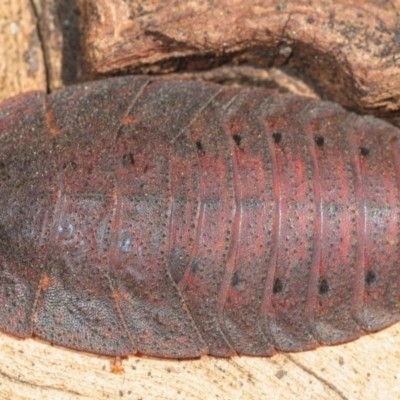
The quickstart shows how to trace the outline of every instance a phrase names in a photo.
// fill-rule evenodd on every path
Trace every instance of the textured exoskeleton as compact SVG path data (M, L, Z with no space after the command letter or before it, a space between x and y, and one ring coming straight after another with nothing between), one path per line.
M267 356L279 351L299 351L355 339L363 333L378 330L400 320L400 192L399 130L375 118L357 116L334 104L260 89L225 88L205 82L151 81L144 77L122 77L70 87L49 96L35 91L9 100L0 106L0 329L18 337L36 336L61 346L106 355L144 354L158 357L189 358L207 354L225 357L240 354Z

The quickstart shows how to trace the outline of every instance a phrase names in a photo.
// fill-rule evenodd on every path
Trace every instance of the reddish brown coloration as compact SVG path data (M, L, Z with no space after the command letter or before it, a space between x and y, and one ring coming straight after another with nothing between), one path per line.
M72 87L49 96L35 92L9 100L0 107L0 323L1 330L20 337L37 336L56 344L93 353L115 356L145 354L158 357L189 358L207 354L230 357L236 353L264 356L280 351L298 351L353 340L365 332L376 331L399 320L400 178L398 130L383 122L369 117L358 117L333 104L262 90L225 89L216 85L197 82L149 82L145 77L123 77Z
M115 374L121 374L125 373L125 370L123 366L122 365L122 361L120 357L116 357L111 363L111 372Z

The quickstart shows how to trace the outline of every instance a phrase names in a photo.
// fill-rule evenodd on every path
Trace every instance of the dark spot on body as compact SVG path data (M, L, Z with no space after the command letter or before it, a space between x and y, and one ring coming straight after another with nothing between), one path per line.
M127 168L134 165L134 158L132 153L131 152L123 154L123 158L122 163L124 168Z
M232 136L234 141L235 141L235 144L239 147L240 147L242 138L241 137L241 136L236 134Z
M278 144L281 142L282 138L282 134L279 132L275 132L277 133L273 133L272 136L274 140L275 143Z
M315 22L314 18L311 16L307 18L306 21L307 23L312 24Z
M315 136L315 142L318 147L323 147L324 143L324 137L319 135Z
M364 147L360 147L360 151L361 155L365 157L365 156L369 155L370 151L368 148Z
M281 293L283 290L283 283L281 279L280 278L276 278L276 279L273 286L273 294L275 295Z
M78 166L78 165L75 161L71 161L70 164L73 170L77 170Z
M328 293L330 288L329 289L329 284L327 280L328 279L322 278L319 284L319 293L320 295L324 295Z
M235 271L232 278L231 286L234 287L238 285L241 281L239 272L237 271Z
M203 154L205 153L204 148L201 142L202 141L196 141L196 145L198 152Z
M368 270L365 277L365 281L368 286L369 286L376 282L377 278L377 277L376 273L372 270Z
M198 261L197 261L193 262L193 263L191 267L191 271L193 275L194 274L199 270L200 265Z
M7 180L11 179L11 176L7 173L7 169L5 164L4 162L0 162L0 179L3 180Z

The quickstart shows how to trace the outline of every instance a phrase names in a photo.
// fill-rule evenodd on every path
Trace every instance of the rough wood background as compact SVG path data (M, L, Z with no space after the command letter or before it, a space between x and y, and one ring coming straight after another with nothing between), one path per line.
M157 72L168 72L184 68L188 69L209 68L228 61L239 63L250 61L264 66L285 65L310 80L321 95L326 96L351 109L388 118L398 118L400 107L400 0L299 0L295 1L269 0L222 0L204 1L149 0L141 1L117 0L78 0L81 4L85 29L83 43L85 59L90 73L95 76L113 73L123 70Z
M296 354L282 354L269 358L237 357L229 360L207 357L191 361L170 361L131 357L121 362L124 372L114 373L117 369L113 360L50 346L46 343L33 339L22 341L0 333L0 399L109 399L113 398L142 399L160 398L165 399L260 399L265 398L288 399L298 398L317 399L400 399L400 323L382 332L368 336L349 344ZM51 90L82 79L79 51L78 32L79 13L74 0L0 0L0 100L24 91L38 89ZM313 90L275 69L266 71L249 67L224 67L216 71L200 73L199 77L221 81L231 80L249 83L272 82L287 89L314 95ZM144 5L149 5L152 1L142 1Z

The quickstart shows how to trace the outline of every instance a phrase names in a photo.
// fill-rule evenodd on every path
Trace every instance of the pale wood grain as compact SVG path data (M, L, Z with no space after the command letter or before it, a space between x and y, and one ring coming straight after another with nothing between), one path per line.
M116 398L133 399L261 399L265 398L284 399L384 399L388 400L400 398L400 323L391 328L376 334L363 337L357 341L344 345L320 348L313 351L293 354L279 354L270 358L237 357L230 359L221 359L210 357L187 361L162 360L132 357L121 361L125 372L119 374L112 373L112 359L90 355L56 347L34 339L17 340L4 334L0 336L0 399L112 399Z
M38 33L37 22L32 5L29 0L0 0L0 15L0 101L19 93L31 90L46 90L46 79L42 47Z

